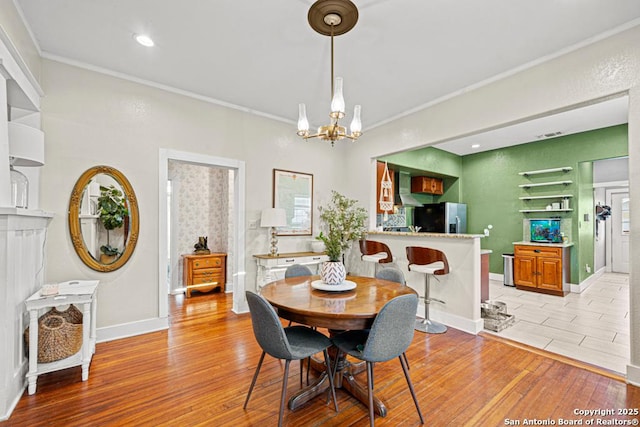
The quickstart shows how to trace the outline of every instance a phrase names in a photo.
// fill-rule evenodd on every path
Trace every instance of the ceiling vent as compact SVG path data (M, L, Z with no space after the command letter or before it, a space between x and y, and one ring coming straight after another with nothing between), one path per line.
M552 132L539 135L536 136L537 140L538 139L550 138L559 136L563 134L561 131L555 131L557 132Z

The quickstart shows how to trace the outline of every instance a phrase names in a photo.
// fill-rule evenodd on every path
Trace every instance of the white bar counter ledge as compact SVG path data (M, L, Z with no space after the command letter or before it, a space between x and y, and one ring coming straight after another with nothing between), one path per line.
M481 293L481 256L484 252L480 244L483 234L456 234L413 232L368 231L366 239L380 241L388 245L395 259L395 263L404 273L408 285L418 292L420 296L424 297L424 275L408 271L408 263L405 247L410 246L419 246L437 249L445 253L451 270L448 275L438 277L430 286L430 297L446 301L445 305L437 303L430 304L430 316L433 320L469 333L476 334L483 330L483 322L480 311ZM370 263L360 261L360 251L354 246L351 252L353 270L363 275L372 275ZM418 314L424 313L424 300L421 298Z

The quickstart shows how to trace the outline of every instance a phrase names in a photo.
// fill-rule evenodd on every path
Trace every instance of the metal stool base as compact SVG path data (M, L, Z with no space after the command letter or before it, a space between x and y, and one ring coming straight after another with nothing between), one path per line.
M447 326L438 322L432 320L426 319L417 319L415 322L414 329L418 331L423 332L435 334L439 334L447 332Z

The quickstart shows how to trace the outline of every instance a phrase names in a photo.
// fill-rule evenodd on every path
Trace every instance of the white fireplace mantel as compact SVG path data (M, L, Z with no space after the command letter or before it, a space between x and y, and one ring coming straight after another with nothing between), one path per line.
M0 325L0 340L3 344L0 348L0 421L7 419L18 401L26 385L25 376L28 369L28 360L25 356L23 340L23 332L28 322L28 315L24 302L28 297L42 287L45 270L44 247L46 240L47 228L54 214L37 210L30 210L11 208L0 208Z

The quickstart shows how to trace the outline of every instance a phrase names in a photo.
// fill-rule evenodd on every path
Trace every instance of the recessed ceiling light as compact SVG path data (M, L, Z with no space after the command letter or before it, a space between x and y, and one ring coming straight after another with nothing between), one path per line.
M153 41L149 36L141 34L135 34L134 37L137 42L142 45L147 47L151 47L155 45Z
M479 148L480 146L480 144L474 144L470 147L473 148Z

